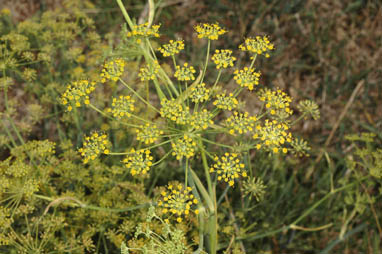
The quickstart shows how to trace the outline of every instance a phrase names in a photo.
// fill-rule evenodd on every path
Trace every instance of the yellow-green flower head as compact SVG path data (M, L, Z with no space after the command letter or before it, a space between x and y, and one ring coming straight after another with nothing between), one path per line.
M222 68L233 67L233 62L236 61L236 58L232 56L232 51L230 50L215 50L215 54L213 55L211 59L213 60L216 65L217 70L218 69Z
M228 129L230 134L234 135L235 133L244 134L249 131L252 131L257 120L256 116L253 116L249 117L247 112L243 113L239 113L235 111L232 116L231 116L227 119L226 119L225 123Z
M220 109L227 110L237 109L238 107L238 100L234 97L232 93L230 93L227 97L225 93L222 94L218 94L216 97L216 99L213 103L216 107Z
M188 65L188 63L183 63L185 64L181 67L182 66L176 66L176 70L174 76L180 81L186 81L195 80L194 73L196 72L194 68L194 67Z
M291 153L295 155L300 157L304 156L309 157L309 152L311 148L308 145L307 141L306 141L301 138L296 138L292 140L290 144L292 148L291 151Z
M134 110L135 109L134 104L135 100L133 99L129 96L119 96L119 98L113 98L112 105L111 104L112 107L107 110L108 112L112 113L112 115L118 119L129 118Z
M194 112L190 119L190 123L189 123L194 129L199 130L206 130L211 123L212 126L213 122L211 119L213 118L213 114L205 109L201 112Z
M195 86L196 87L191 88L191 92L190 96L191 100L195 103L204 102L202 101L207 101L209 97L210 90L205 87L205 83L200 83Z
M159 136L163 134L163 131L159 130L157 126L155 124L151 124L147 123L146 125L141 127L141 128L136 130L137 136L137 140L145 143L146 144L151 144L158 140Z
M253 90L254 86L259 84L259 78L261 74L260 72L255 72L255 70L256 69L252 68L245 67L244 69L240 70L236 70L234 73L234 80L235 78L237 84L244 88L244 87L248 88L249 91Z
M180 51L184 49L184 42L183 40L179 40L173 41L175 40L170 40L168 44L165 44L161 46L158 50L162 53L163 57L174 56L174 55L179 53Z
M83 158L83 162L88 164L89 160L94 160L100 153L109 154L110 150L109 149L111 145L111 143L109 142L106 134L100 134L96 132L90 136L86 136L83 145L83 147L78 150L82 156Z
M270 114L273 115L282 115L284 112L290 115L294 112L290 108L290 102L293 100L286 93L279 89L275 91L265 88L259 91L258 95L260 100L264 102L265 102L265 107Z
M235 185L234 184L235 179L239 178L240 176L247 177L247 173L244 170L245 165L242 163L240 163L240 159L236 153L226 153L220 158L216 156L214 159L216 163L210 168L210 172L216 172L218 177L216 178L220 181L223 181L228 183L231 186Z
M314 120L316 120L320 118L320 112L318 106L314 101L308 100L303 100L305 101L300 101L297 107L300 111L306 115L310 115ZM307 118L306 116L305 119Z
M258 202L262 200L264 196L266 187L261 179L253 177L252 179L246 179L248 180L243 183L243 190L244 195L248 195L250 200L251 200L253 196Z
M70 111L74 108L72 108L72 104L73 102L76 107L80 107L83 104L87 105L90 103L89 94L93 91L95 90L95 82L90 82L87 80L82 80L78 81L75 81L68 85L66 91L62 94L61 99L61 104L67 106L67 110Z
M184 186L180 184L173 185L171 184L167 186L167 190L161 193L161 198L158 202L158 207L162 208L162 212L171 216L175 216L178 223L182 222L184 216L189 216L190 212L192 211L191 206L198 204L198 200L191 194L192 188L190 187L184 188ZM196 209L193 213L197 214L200 212Z
M141 149L136 151L135 149L131 149L130 153L126 156L123 162L132 175L140 174L145 175L149 170L152 165L152 162L153 158L149 149Z
M128 32L127 37L131 37L134 38L137 43L141 43L142 39L143 38L147 38L154 37L158 38L160 36L158 30L159 32L160 25L153 25L150 27L148 27L148 23L143 23L145 24L135 25L133 28L131 32Z
M269 53L268 52L272 50L274 50L274 44L270 42L266 35L262 37L260 36L256 36L256 38L246 38L245 42L239 46L239 49L243 51L247 51L257 55L265 54L266 58L270 57Z
M160 66L158 62L159 61L154 61L153 64L149 64L144 67L140 69L140 71L138 75L140 77L141 81L145 81L154 80L158 72L159 72Z
M264 124L264 126L259 126L261 125L256 126L255 133L252 137L260 142L256 146L257 150L263 147L267 150L277 153L281 150L284 153L288 153L288 149L285 147L286 143L292 142L292 136L290 132L288 132L289 127L285 124L279 122L275 120L270 121L267 119Z
M197 144L196 143L194 139L189 136L191 135L185 134L184 135L184 136L175 140L172 143L172 148L173 150L172 155L177 157L175 158L180 161L183 157L190 158L194 156L195 154Z
M197 33L198 38L207 38L210 40L217 40L220 35L222 35L227 32L227 31L220 27L216 22L216 24L212 24L204 23L203 24L199 24L194 27L194 28Z
M174 99L169 100L165 99L161 101L162 109L161 107L160 112L161 116L171 120L172 121L177 123L178 124L184 125L188 124L190 115L188 107L185 107Z
M122 75L124 71L124 66L125 68L126 62L122 59L118 59L120 58L112 60L111 60L105 63L102 70L102 73L100 74L101 78L101 82L104 83L108 81L108 80L117 81Z

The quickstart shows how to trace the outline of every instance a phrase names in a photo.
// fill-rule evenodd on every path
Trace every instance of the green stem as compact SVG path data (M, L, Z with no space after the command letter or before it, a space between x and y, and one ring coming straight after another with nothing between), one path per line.
M118 5L121 10L123 15L131 30L133 30L134 25L129 16L121 0L116 0Z
M207 52L206 57L205 64L202 77L200 83L203 83L204 78L206 71L209 60L210 46L211 42L208 38Z

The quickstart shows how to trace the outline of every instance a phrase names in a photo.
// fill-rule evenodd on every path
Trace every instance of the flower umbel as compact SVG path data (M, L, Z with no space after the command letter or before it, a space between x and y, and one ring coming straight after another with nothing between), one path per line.
M303 100L305 101L300 101L297 107L300 111L306 115L310 115L314 120L318 120L320 117L320 112L318 106L314 101L308 100Z
M238 178L239 178L240 175L246 178L247 174L247 173L243 170L245 166L242 162L241 164L237 153L226 153L220 158L216 156L214 159L216 163L210 168L210 172L216 172L218 176L217 180L227 182L231 186L235 185L234 184L234 180Z
M162 106L162 109L161 107L160 112L161 116L169 119L179 124L186 125L189 121L189 108L184 106L179 103L174 99L169 100L165 99L161 102Z
M244 69L240 70L236 70L234 73L234 78L236 81L236 83L242 87L247 87L249 91L253 90L254 86L254 85L258 85L259 83L260 72L255 72L255 70L256 69L252 68L245 67Z
M246 179L248 180L243 183L243 191L245 195L249 196L250 201L251 200L253 196L258 202L262 200L264 196L266 187L261 179L253 177L252 179Z
M233 62L236 61L236 58L232 56L232 51L230 50L216 50L214 55L213 55L211 59L213 60L216 65L217 70L218 69L222 68L233 67Z
M173 41L175 40L170 40L168 44L165 44L161 46L158 50L162 53L163 57L174 56L174 55L179 53L180 51L184 49L184 42L183 40L179 40Z
M291 144L292 148L292 154L293 154L300 157L305 156L309 157L310 155L307 153L309 152L311 148L308 145L306 141L301 138L296 138L292 140L290 144Z
M145 81L154 80L158 72L159 72L160 66L158 62L159 61L154 61L153 64L149 65L144 66L146 67L141 68L139 73L138 76L140 77L141 81Z
M194 28L198 35L198 38L207 38L211 40L217 40L219 36L227 32L227 31L221 28L217 23L215 24L211 24L203 23L205 24L200 24L195 26Z
M175 185L169 184L167 190L162 192L161 195L162 197L160 201L158 201L158 206L162 208L162 212L165 214L169 213L169 214L177 217L176 221L180 223L183 219L183 216L189 216L191 209L191 205L198 204L198 200L194 196L194 195L190 193L193 189L190 187L185 188L180 184ZM198 210L194 210L195 214L198 214Z
M163 134L163 131L159 130L157 126L155 124L151 124L147 123L146 125L141 127L141 128L136 130L137 136L137 138L136 139L147 144L151 144L155 142L159 137L159 136Z
M259 125L255 127L257 128L253 137L255 140L260 140L261 143L257 143L256 148L259 149L265 145L265 149L273 151L274 153L278 153L281 149L283 153L288 153L288 149L284 147L286 142L290 143L292 140L291 132L287 132L289 128L286 124L277 122L276 120L269 121L270 120L266 119L263 127Z
M149 149L141 149L136 151L135 149L131 149L130 154L126 156L126 158L122 161L126 164L125 165L130 171L133 176L137 174L141 174L143 175L147 174L147 173L152 165L152 162L153 158Z
M205 83L200 83L195 86L196 87L191 88L191 92L190 96L191 100L195 103L203 102L208 100L210 91L209 89L205 88Z
M194 157L197 144L196 143L188 134L184 134L184 136L180 138L175 140L172 144L172 147L173 151L171 155L176 156L177 160L180 160L184 157L189 158Z
M96 132L90 136L86 136L84 142L83 147L78 150L83 157L83 162L88 164L89 160L94 160L100 153L109 154L109 148L111 144L108 140L106 134L100 134Z
M158 32L160 27L160 25L153 25L150 27L148 27L148 23L143 23L145 24L136 25L134 26L132 31L130 32L128 32L127 37L131 37L134 38L137 43L141 43L143 37L144 38L154 37L158 38L160 36Z
M108 112L111 112L115 118L116 117L118 119L129 118L134 110L135 109L134 104L135 101L129 96L121 96L117 99L118 98L113 98L112 106L113 107L108 109Z
M232 116L231 116L227 119L226 120L226 125L229 130L230 134L232 134L232 135L236 133L243 134L249 131L252 131L254 126L257 119L256 116L253 116L249 117L247 112L243 113L240 113L235 111Z
M213 103L216 107L220 109L227 110L237 109L238 107L238 100L234 97L232 93L230 93L227 97L225 93L222 94L218 94L216 97L216 99Z
M122 75L124 71L124 66L125 68L126 62L122 59L118 58L118 59L111 60L105 63L102 70L102 73L100 74L101 78L101 82L104 83L108 81L108 80L117 81Z
M176 70L174 76L180 81L186 81L195 80L194 73L196 72L194 68L194 67L188 65L188 63L184 63L183 67L180 66L176 66Z
M271 115L283 115L284 111L287 115L291 115L293 112L290 108L290 102L293 100L286 93L279 89L275 91L270 90L266 88L262 89L258 92L260 100L265 102L265 106L268 111Z
M197 130L203 130L207 129L209 124L213 124L213 121L211 120L213 116L213 114L205 109L203 111L199 112L194 112L191 117L190 122L189 124L194 128Z
M86 105L90 103L89 94L93 91L95 90L95 82L90 82L87 80L79 80L81 81L73 82L68 85L66 91L62 94L61 99L61 104L67 106L67 110L71 112L72 108L71 102L73 102L74 103L76 107L80 107L83 103Z
M265 54L266 58L270 57L269 53L268 52L272 50L274 50L274 44L270 42L266 35L262 37L260 36L256 36L256 38L247 38L244 43L239 46L239 49L250 52L254 54L259 54L257 55Z

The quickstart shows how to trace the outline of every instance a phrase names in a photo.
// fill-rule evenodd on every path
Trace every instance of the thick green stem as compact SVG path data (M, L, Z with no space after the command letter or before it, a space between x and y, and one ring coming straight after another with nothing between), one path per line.
M206 71L209 60L210 46L211 42L212 41L208 40L207 51L206 57L205 64L202 76L200 83L203 83L204 78Z
M134 25L129 16L121 0L116 0L118 5L121 10L123 15L131 30L133 30Z

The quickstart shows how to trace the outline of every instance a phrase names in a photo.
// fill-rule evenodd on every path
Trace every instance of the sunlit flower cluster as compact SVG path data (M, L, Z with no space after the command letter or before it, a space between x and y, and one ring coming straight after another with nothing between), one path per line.
M194 156L195 154L196 147L197 145L194 139L187 134L184 134L183 137L177 139L172 143L172 147L173 151L171 155L176 156L177 160L181 160L183 157L190 158Z
M154 37L158 38L160 36L158 30L159 32L160 25L153 25L150 27L148 27L148 23L143 23L145 24L135 25L134 26L131 32L128 32L127 36L135 38L135 39L137 43L141 43L143 37L144 38Z
M165 99L161 102L162 107L160 111L161 116L170 119L170 120L175 122L178 124L184 125L188 123L189 121L189 108L184 106L177 102L177 100L173 99L169 100Z
M213 124L213 121L211 120L213 116L213 114L206 109L202 109L204 110L200 112L198 111L193 113L190 119L190 125L197 130L204 130L208 128L209 124Z
M264 54L267 58L270 56L268 52L272 50L274 50L274 44L270 42L267 36L260 37L262 36L257 36L254 38L247 38L244 43L239 46L239 48L243 51L248 51L254 54L258 54L259 55Z
M226 153L220 158L216 156L215 159L214 157L215 163L210 169L210 173L215 172L217 173L217 180L227 182L230 186L234 186L234 181L241 176L246 177L247 173L243 171L245 166L243 163L240 163L240 158L239 158L237 153Z
M141 68L139 73L138 76L140 77L141 81L145 81L154 80L158 72L159 72L160 66L158 62L159 61L154 61L153 64L146 65L146 66Z
M191 100L195 103L203 102L208 100L210 92L210 90L205 87L205 83L200 83L193 87L191 88L191 92L190 96Z
M292 136L290 132L288 132L289 127L285 124L279 122L275 120L270 120L266 119L263 126L259 126L261 125L256 126L255 134L253 136L254 139L260 141L256 146L257 150L263 147L267 150L277 153L281 150L283 153L287 153L288 149L285 147L286 143L290 143L292 140Z
M230 50L216 50L214 55L213 55L211 59L213 60L216 65L217 70L218 69L222 68L233 67L233 62L236 61L236 57L233 57L232 55L232 51Z
M232 135L236 133L243 134L249 131L252 131L254 127L255 123L257 119L256 116L251 116L250 118L247 112L243 113L240 113L235 111L230 117L226 119L225 123L229 131Z
M216 22L216 24L209 24L205 23L203 24L199 24L194 27L194 28L197 33L198 38L207 38L211 40L217 40L219 36L225 34L227 31L219 26Z
M143 142L146 144L151 144L155 142L159 137L159 136L163 134L163 131L159 130L157 126L155 124L151 124L147 123L146 125L141 127L141 128L136 130L137 135L136 139L139 141Z
M123 162L132 175L140 174L145 175L149 170L152 165L153 156L151 156L151 154L150 150L146 149L134 150L136 149L131 149L130 153L126 156Z
M174 55L179 53L180 51L184 49L184 42L183 40L179 40L173 41L175 40L170 40L168 44L165 44L161 46L158 50L162 53L163 57L174 56Z
M112 105L111 104L112 107L108 109L108 112L111 112L113 116L117 118L117 119L121 119L130 117L135 108L134 105L135 100L133 99L129 96L121 96L117 99L118 98L113 98Z
M254 86L259 84L259 82L260 72L255 72L255 69L253 68L244 67L244 69L240 70L236 70L234 73L234 78L236 81L236 83L242 87L244 87L248 88L249 91L253 90Z
M218 94L216 97L216 99L213 103L216 107L220 109L227 110L237 109L238 107L238 101L231 92L227 97L225 93L222 94Z
M76 107L80 107L83 103L86 105L90 103L89 94L93 91L95 90L95 82L90 82L87 80L81 80L79 81L75 81L68 85L66 91L62 94L61 99L61 104L65 105L66 106L68 111L72 110L72 104L73 102Z
M96 132L90 136L86 136L83 145L83 147L78 150L79 152L83 157L83 162L88 164L89 160L94 160L100 153L109 154L109 149L111 145L108 139L106 134L100 134Z
M182 66L176 66L176 70L174 76L175 77L180 81L186 81L195 80L194 73L196 72L194 68L194 67L188 65L188 63L184 63L184 65Z
M264 88L259 91L259 99L264 102L265 102L265 106L268 111L271 115L282 115L284 112L290 115L294 112L290 109L290 102L293 100L286 93L279 89L275 91L269 90L271 89Z
M163 214L169 214L176 217L176 221L180 223L183 219L183 216L188 216L192 210L190 206L198 204L198 200L191 194L192 188L190 187L185 188L180 184L173 185L169 184L166 191L161 192L161 198L158 202L158 206L162 209ZM193 213L197 214L200 212L196 209Z
M122 75L124 71L124 66L125 68L126 62L122 59L118 58L118 59L111 60L105 63L102 70L102 73L100 74L101 78L101 82L104 83L108 81L108 80L117 81Z

